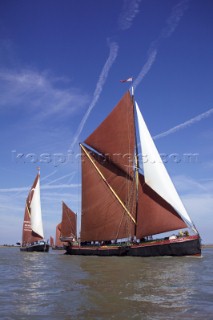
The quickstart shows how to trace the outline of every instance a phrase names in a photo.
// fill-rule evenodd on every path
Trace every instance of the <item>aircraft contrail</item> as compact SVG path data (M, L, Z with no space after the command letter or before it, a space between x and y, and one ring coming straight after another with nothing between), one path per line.
M139 5L141 1L142 0L131 0L133 1L124 0L123 5L123 9L119 17L118 22L119 28L122 30L126 30L130 28L135 17L138 14L139 10Z
M187 5L190 0L183 0L173 7L172 10L171 14L167 20L166 22L166 26L162 29L158 37L152 42L148 51L148 57L146 62L139 73L133 84L134 89L135 89L149 71L151 68L156 59L158 46L159 46L163 38L167 38L170 37L177 27L179 23L179 22L188 6Z
M207 118L213 114L213 108L209 110L187 121L172 128L168 130L153 137L155 140L169 135L187 127L192 125L193 124L202 120L203 119Z
M89 116L92 110L96 104L98 100L107 77L109 71L111 67L117 56L118 50L118 44L115 42L111 43L110 44L110 51L109 56L101 72L93 97L93 99L89 107L81 121L81 122L73 139L72 143L70 147L71 151L78 140L80 135Z

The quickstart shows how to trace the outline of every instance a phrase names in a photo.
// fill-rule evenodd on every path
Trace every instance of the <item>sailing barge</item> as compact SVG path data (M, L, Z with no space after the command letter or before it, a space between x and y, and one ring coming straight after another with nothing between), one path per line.
M56 243L54 247L51 249L56 250L64 250L64 246L67 244L65 243L69 241L73 242L76 239L77 235L77 230L76 225L77 217L75 213L63 202L62 203L62 219L61 223L58 224L56 228Z
M22 243L19 251L36 252L49 252L49 244L45 241L44 237L42 217L40 198L40 173L39 171L30 190L30 191L26 200L25 211L23 224L22 237Z
M174 186L162 161L133 95L128 91L124 95L120 101L106 118L84 142L80 144L82 156L82 206L80 242L76 243L73 239L60 239L67 242L66 253L72 255L124 256L172 256L201 255L200 235L187 212ZM167 237L162 239L149 240L149 238L163 233L181 229L186 230L185 235ZM127 239L122 244L118 239Z

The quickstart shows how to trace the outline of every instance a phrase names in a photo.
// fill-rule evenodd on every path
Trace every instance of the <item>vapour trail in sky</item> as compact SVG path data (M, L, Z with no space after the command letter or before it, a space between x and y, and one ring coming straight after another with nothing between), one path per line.
M81 133L90 114L92 110L95 106L99 98L101 93L110 69L115 60L117 56L119 47L117 43L113 42L109 44L110 48L110 51L109 56L105 64L99 77L99 78L93 97L93 99L89 107L81 121L81 122L74 137L71 145L70 148L72 150L78 140ZM118 24L120 29L122 30L126 30L130 28L135 17L139 11L139 5L141 1L142 0L131 0L133 1L124 0L124 3L122 11L118 19Z
M74 189L81 186L80 184L61 184L57 185L45 185L41 186L41 189L53 189L70 188L74 188ZM0 195L1 193L16 192L25 192L30 190L30 188L26 187L19 187L15 188L4 188L0 189Z
M64 179L68 177L72 176L75 174L72 172L68 174L63 176L51 181L52 182L47 183L47 185L49 185Z
M156 58L157 54L157 47L161 39L169 37L173 33L177 26L187 7L188 0L183 0L176 5L172 8L172 12L167 20L165 29L163 28L159 36L156 40L152 42L149 51L148 59L147 60L133 84L134 90L144 77L150 70ZM99 77L93 97L93 99L81 121L71 144L69 149L72 150L77 142L82 131L91 112L95 106L99 98L108 75L109 71L113 64L117 56L119 48L117 42L113 42L109 44L110 50L109 56L105 64ZM123 9L118 20L118 23L121 30L126 30L130 28L135 17L139 11L139 5L142 0L134 0L130 2L125 0L124 3Z
M172 128L168 130L153 137L155 140L169 135L187 127L191 126L193 124L202 120L203 119L207 118L213 114L213 108L209 110L208 111L201 114L187 121Z
M183 0L173 7L172 10L171 14L167 20L166 25L162 30L158 38L157 38L152 42L148 51L148 58L146 62L142 68L139 74L135 80L133 84L134 90L137 87L149 71L151 68L156 59L158 46L159 46L163 38L167 38L170 37L177 27L179 23L180 20L184 14L185 10L189 7L187 5L190 0Z
M130 28L133 20L139 11L139 5L141 1L142 0L134 0L130 1L128 0L124 0L123 7L122 11L119 17L118 22L119 28L122 30L126 30Z
M86 122L92 110L96 104L99 98L102 91L102 89L108 75L110 69L117 56L119 47L118 48L118 43L114 42L110 44L110 51L109 56L102 70L97 83L95 91L93 97L93 99L88 109L82 119L75 135L73 139L72 143L69 150L73 150L73 148L76 143L77 142Z
M93 99L81 121L71 144L69 149L72 150L79 139L79 137L82 131L91 112L95 106L99 98L106 80L108 75L109 71L117 57L119 47L117 43L115 42L109 42L110 51L109 56L103 68L99 77L93 97ZM126 30L130 28L135 17L139 11L139 5L141 1L142 0L135 0L131 1L125 0L124 1L123 9L118 19L118 24L120 29L122 30Z
M155 48L149 55L147 60L143 67L142 68L138 76L134 82L133 85L134 89L135 89L145 76L148 72L152 66L156 58L157 54L157 50Z
M110 69L117 56L118 50L119 48L116 42L113 42L109 43L110 50L109 55L106 61L99 77L93 97L93 99L86 112L81 121L75 134L73 138L73 140L69 148L69 150L73 150L73 149L75 145L78 141L81 133L92 110L95 106L99 98L104 84L108 75ZM48 185L52 184L52 180L46 184ZM68 180L70 181L72 177L73 176ZM56 173L57 171L58 170L54 171ZM43 178L46 179L46 177Z

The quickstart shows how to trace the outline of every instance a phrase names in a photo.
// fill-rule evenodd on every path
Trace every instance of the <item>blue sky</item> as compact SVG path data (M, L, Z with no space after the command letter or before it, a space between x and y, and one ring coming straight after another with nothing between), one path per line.
M0 146L0 244L20 241L25 202L29 189L36 175L36 167L41 166L41 197L45 237L55 236L55 228L61 218L61 202L63 201L80 215L81 207L81 187L79 153L78 143L86 138L111 110L128 88L128 84L121 84L119 80L134 76L135 96L159 151L164 158L168 170L188 212L199 231L204 243L213 243L213 196L213 95L212 91L213 77L213 44L212 40L213 26L212 14L213 4L212 0L128 0L70 0L22 1L9 0L0 2Z

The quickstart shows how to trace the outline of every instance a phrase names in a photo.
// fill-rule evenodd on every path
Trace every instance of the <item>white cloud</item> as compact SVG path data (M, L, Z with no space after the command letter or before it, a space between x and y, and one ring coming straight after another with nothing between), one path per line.
M208 161L203 164L203 168L206 169L211 169L212 171L213 167L213 160L209 161Z
M204 193L196 194L192 193L183 197L183 201L188 211L200 234L202 239L203 239L204 243L207 243L212 242L213 219L212 217L213 199L212 195Z
M204 243L208 243L212 240L213 219L212 215L213 199L212 193L213 187L213 180L196 180L190 177L181 175L183 176L177 176L173 177L174 183L181 197L183 203L187 211L199 232L204 242Z
M41 120L47 117L54 115L64 117L74 112L88 102L88 97L77 90L75 88L67 87L62 88L61 84L65 85L67 79L60 78L62 79L52 77L46 72L40 72L30 69L23 69L19 71L13 70L4 70L0 69L0 111L4 112L9 109L15 107L27 113L32 112Z

